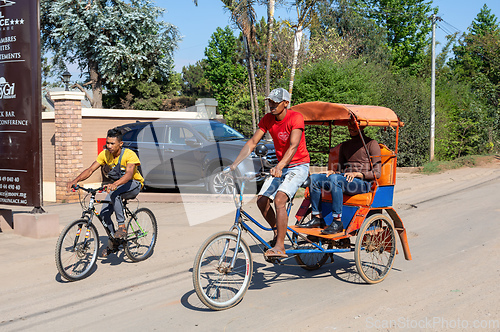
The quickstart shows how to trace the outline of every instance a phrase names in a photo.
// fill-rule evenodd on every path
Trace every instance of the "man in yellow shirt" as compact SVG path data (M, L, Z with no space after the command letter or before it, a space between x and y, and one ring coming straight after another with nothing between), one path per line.
M125 219L122 202L123 198L129 199L134 198L138 195L143 184L144 180L137 168L140 164L139 158L132 150L123 148L122 133L117 129L111 129L107 131L106 145L106 149L101 152L91 166L86 169L72 181L67 184L68 191L79 182L88 178L100 167L109 166L111 169L107 176L115 181L105 187L108 193L106 200L110 201L110 204L104 203L101 210L101 214L115 238L125 238L127 233L125 223ZM118 229L115 233L111 217L114 210L118 225ZM106 257L114 251L109 245L101 254L102 257Z

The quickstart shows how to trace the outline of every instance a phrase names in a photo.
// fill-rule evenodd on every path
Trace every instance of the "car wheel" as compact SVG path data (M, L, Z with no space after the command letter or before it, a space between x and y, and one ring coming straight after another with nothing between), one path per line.
M208 191L212 194L232 194L235 189L235 185L234 180L232 177L222 173L223 168L218 167L213 171L209 177L208 186Z

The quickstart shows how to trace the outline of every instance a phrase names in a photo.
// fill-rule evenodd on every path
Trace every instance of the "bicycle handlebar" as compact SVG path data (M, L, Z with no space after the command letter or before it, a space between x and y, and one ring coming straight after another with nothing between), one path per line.
M266 177L272 175L268 172L248 172L241 176L237 176L235 172L230 170L228 166L221 172L223 173L227 176L229 176L235 179L247 181L250 180L260 177Z
M72 189L77 190L82 190L92 194L95 194L104 190L105 190L106 186L102 186L98 188L86 188L81 186L77 184L72 186Z

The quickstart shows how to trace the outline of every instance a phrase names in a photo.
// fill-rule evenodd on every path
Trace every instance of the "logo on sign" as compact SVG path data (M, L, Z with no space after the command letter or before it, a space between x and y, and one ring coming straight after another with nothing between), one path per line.
M15 89L15 83L8 83L5 79L4 77L0 77L0 99L12 99L16 98Z

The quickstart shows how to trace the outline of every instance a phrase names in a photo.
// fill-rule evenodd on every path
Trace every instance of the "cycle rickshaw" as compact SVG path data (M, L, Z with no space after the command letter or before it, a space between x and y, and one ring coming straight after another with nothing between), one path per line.
M344 230L338 234L324 235L319 228L298 228L298 224L305 222L310 218L310 202L307 189L301 205L296 214L297 224L287 228L286 254L291 255L287 258L268 260L276 264L293 257L302 268L309 270L318 269L337 253L353 251L357 270L363 280L371 284L378 283L385 279L392 267L394 258L397 253L396 242L396 231L399 236L405 258L411 261L411 255L403 222L392 206L396 176L396 164L399 129L403 124L392 110L384 107L337 104L322 102L308 102L293 106L292 109L303 114L306 125L324 125L329 127L330 136L329 167L334 167L338 160L340 145L331 148L332 136L332 126L346 126L350 119L355 120L357 126L368 126L389 127L395 130L395 150L391 151L381 143L381 177L374 182L371 192L352 196L344 195L342 219ZM228 232L220 232L213 235L206 240L197 253L193 268L193 284L198 297L205 305L214 310L228 309L240 302L249 286L252 276L253 263L250 250L242 236L243 229L263 245L261 249L263 253L272 246L250 227L251 223L266 231L273 230L261 224L244 211L242 202L245 182L251 180L252 176L247 174L237 179L242 183L238 199L235 192L236 214L234 223ZM322 196L322 214L327 224L332 221L330 198L325 192ZM293 203L293 198L286 207L289 214ZM351 238L355 238L355 242L351 243Z

